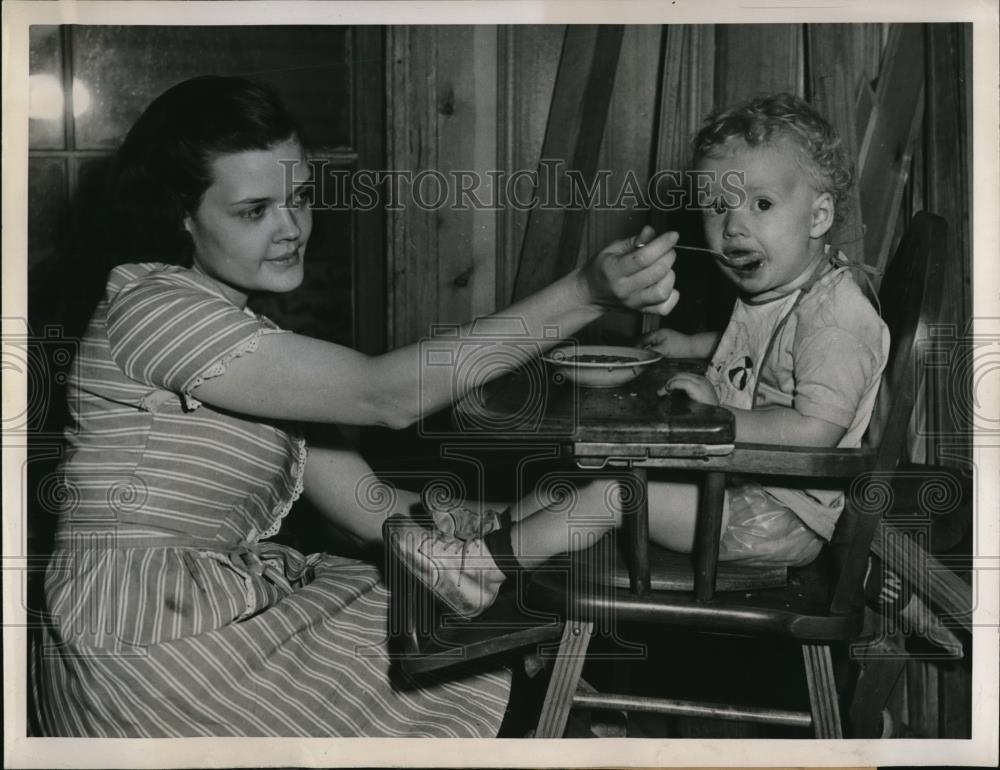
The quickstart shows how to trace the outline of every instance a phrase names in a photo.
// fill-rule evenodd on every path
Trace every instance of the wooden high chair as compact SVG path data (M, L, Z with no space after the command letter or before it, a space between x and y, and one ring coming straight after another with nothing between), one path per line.
M724 472L827 480L846 489L846 505L832 541L808 567L789 570L787 586L746 591L691 591L642 589L655 584L659 549L645 542L632 546L630 565L653 565L652 580L632 579L632 589L617 587L600 578L584 584L572 576L597 574L598 568L585 562L597 558L595 549L570 557L571 569L537 571L526 598L530 607L563 615L566 621L535 737L562 737L572 707L698 716L811 728L818 739L843 737L838 690L831 659L831 644L853 640L861 630L864 616L863 586L873 534L891 498L883 492L896 466L903 460L917 385L915 366L921 321L935 321L939 310L947 223L939 217L921 211L913 218L881 284L881 312L892 336L891 352L869 430L861 449L821 449L739 444L729 456L690 461L679 466L705 471L717 486ZM581 685L580 673L596 623L612 615L617 620L674 626L684 630L793 639L801 644L811 710L799 712L618 694L601 694ZM703 511L696 538L694 568L713 584L717 573L721 520L721 495L716 494L716 510ZM641 519L634 524L648 532Z

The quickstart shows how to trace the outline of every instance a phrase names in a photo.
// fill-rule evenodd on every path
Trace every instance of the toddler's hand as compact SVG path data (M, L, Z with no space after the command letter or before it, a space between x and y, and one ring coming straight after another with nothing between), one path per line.
M702 375L691 373L681 373L673 377L657 391L657 395L664 396L668 391L679 390L685 392L692 400L709 405L719 405L717 393L707 378Z
M687 335L681 333L671 329L661 328L648 333L639 340L639 346L651 349L669 358L685 358L689 356Z

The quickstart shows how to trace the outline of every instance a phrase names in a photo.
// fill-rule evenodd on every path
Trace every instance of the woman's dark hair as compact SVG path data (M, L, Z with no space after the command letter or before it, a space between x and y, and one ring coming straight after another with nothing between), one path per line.
M184 217L196 210L205 191L212 184L211 163L217 155L253 150L265 150L301 134L275 93L262 85L237 77L203 76L178 83L155 99L133 125L117 154L110 176L108 243L116 262L153 261L190 265L193 245L183 226Z

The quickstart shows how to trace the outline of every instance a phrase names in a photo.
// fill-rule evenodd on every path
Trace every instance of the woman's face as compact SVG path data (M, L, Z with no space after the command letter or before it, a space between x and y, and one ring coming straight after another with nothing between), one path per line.
M196 211L185 218L184 225L194 241L193 267L215 279L229 298L240 307L245 306L248 294L256 291L287 292L296 288L302 283L305 251L312 224L308 193L310 173L301 144L295 139L289 139L266 150L252 150L217 156L211 164L213 182L205 192Z

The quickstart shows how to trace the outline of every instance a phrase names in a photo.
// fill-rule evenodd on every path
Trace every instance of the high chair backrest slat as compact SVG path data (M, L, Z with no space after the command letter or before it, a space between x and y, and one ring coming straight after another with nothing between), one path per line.
M904 458L908 430L913 414L916 390L919 384L917 351L923 327L940 317L947 229L945 219L926 212L919 212L914 216L886 270L879 293L882 314L891 334L890 353L868 432L867 444L877 450L873 473L856 480L846 492L846 505L834 535L833 547L838 576L830 608L834 613L848 613L863 604L863 579L872 538L881 518L883 503L888 504L888 476Z

